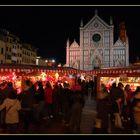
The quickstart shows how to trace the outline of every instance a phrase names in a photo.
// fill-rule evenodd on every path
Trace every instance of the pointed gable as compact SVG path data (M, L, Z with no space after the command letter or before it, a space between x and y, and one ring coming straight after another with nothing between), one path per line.
M121 38L119 38L114 45L114 47L124 47L124 43L119 39Z
M102 20L98 15L96 15L82 28L85 29L89 29L96 28L105 29L105 28L109 29L110 27L107 23Z
M70 49L79 49L80 47L76 41L74 39L74 42L70 45Z

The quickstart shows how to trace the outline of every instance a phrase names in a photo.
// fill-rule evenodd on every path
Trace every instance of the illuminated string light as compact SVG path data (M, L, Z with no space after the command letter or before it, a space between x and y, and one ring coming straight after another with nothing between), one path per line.
M55 75L56 80L58 80L59 76L59 74L57 72Z

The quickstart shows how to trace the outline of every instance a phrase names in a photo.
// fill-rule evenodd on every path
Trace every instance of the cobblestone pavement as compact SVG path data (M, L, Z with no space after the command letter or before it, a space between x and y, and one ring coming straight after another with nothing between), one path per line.
M96 103L93 98L87 98L85 103L85 107L83 109L81 123L81 134L92 134L92 132L93 128L96 115Z

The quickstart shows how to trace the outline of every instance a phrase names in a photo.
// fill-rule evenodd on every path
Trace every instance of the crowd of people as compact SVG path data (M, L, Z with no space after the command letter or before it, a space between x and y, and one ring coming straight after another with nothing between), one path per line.
M114 82L109 90L106 86L107 85L101 84L100 92L98 93L99 95L97 102L97 113L95 125L95 133L111 133L112 125L113 124L115 128L122 130L125 129L124 126L124 122L128 122L129 121L132 132L136 134L140 134L140 89L139 85L135 91L132 91L129 84L125 85L125 86L120 82L119 81L118 85L115 83Z
M52 119L61 114L62 116L62 122L64 125L69 127L70 134L71 133L76 133L80 132L80 126L82 110L84 106L85 101L84 98L81 88L80 89L81 86L76 85L71 90L69 83L65 82L63 84L57 83L56 82L53 86L48 80L44 85L42 81L38 81L34 84L29 80L25 80L23 89L20 94L17 94L16 88L15 90L12 83L13 82L4 83L0 85L0 125L1 129L5 129L8 133L17 133L18 129L18 125L22 122L22 129L24 134L29 133L29 130L32 123L37 124L43 119L46 120Z
M71 89L69 83L65 82L62 84L58 82L53 85L48 81L44 84L42 81L38 81L34 84L29 80L24 80L24 86L20 94L17 94L17 90L13 86L12 82L7 82L0 85L0 128L5 130L9 133L17 133L19 124L22 123L22 129L24 134L29 133L29 130L32 123L37 124L42 120L51 120L61 114L62 121L61 119L63 125L69 128L69 133L80 133L80 126L83 108L85 104L85 96L92 95L99 95L95 98L96 104L96 109L97 113L93 133L100 133L102 134L111 133L111 124L113 123L116 128L120 129L124 129L123 122L129 121L132 129L133 133L137 133L140 134L140 87L138 86L136 90L132 91L129 85L124 86L121 82L117 84L113 83L109 90L103 83L100 88L99 93L95 93L95 87L93 83L88 84L84 81L81 83L77 82Z

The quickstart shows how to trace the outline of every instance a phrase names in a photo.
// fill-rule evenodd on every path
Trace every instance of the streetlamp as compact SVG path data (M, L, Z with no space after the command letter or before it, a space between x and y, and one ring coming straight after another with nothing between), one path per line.
M52 59L52 63L55 63L55 61L56 60Z
M50 61L52 62L52 66L55 66L55 62L57 62L53 59Z

